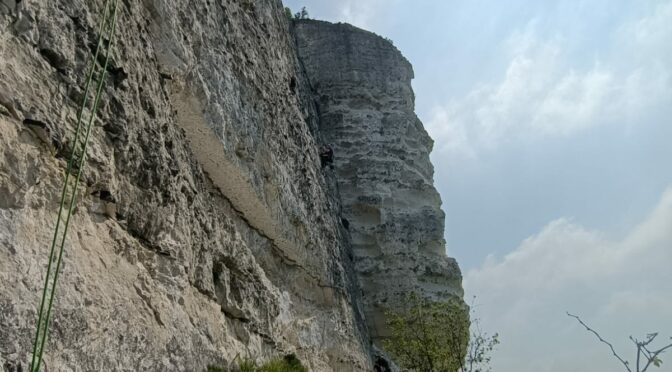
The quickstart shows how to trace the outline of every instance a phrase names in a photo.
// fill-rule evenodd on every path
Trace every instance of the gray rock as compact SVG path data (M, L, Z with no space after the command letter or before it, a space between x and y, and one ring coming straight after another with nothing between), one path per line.
M36 24L36 14L38 5L32 3L26 7L23 2L16 5L16 9L14 11L16 14L16 19L14 20L13 27L14 33L20 37L23 41L33 45L37 44L39 37L39 31Z
M242 357L265 358L293 352L314 371L364 371L372 369L372 354L358 277L371 270L373 281L362 281L367 312L378 299L371 293L385 268L391 268L392 277L417 272L417 280L398 279L403 286L436 286L426 292L459 289L459 277L442 274L457 269L453 262L440 258L442 225L438 196L431 185L431 166L426 159L431 141L411 112L410 65L392 61L382 75L378 70L352 72L375 88L341 92L343 103L325 97L325 104L342 105L342 110L317 111L313 91L301 63L279 0L204 2L149 0L120 2L117 41L87 154L87 164L79 188L79 203L70 228L45 357L46 370L199 371L211 364L226 365ZM27 368L63 174L81 99L91 43L95 43L102 2L26 2L13 32L0 37L0 61L0 82L5 110L0 111L0 356L4 369ZM336 170L322 169L317 148L327 140L338 146ZM362 133L362 143L350 135L338 140L329 128L336 115L347 117L353 134ZM373 134L379 124L358 127L354 120L369 112L381 123L389 123L390 133ZM343 181L348 171L361 175L357 188L348 189ZM368 237L374 235L380 257L366 257ZM409 160L373 154L401 150ZM353 146L351 160L341 159L346 142ZM399 54L382 43L375 53ZM371 138L376 138L375 151L370 155ZM388 82L390 70L400 81ZM352 220L348 232L341 218ZM405 200L415 208L397 206ZM374 87L389 87L385 95ZM319 81L311 69L311 83ZM369 48L354 43L347 48ZM422 227L415 219L424 216Z
M11 14L15 11L16 5L16 1L14 0L0 0L0 14Z
M412 66L390 42L374 34L349 25L308 20L297 22L295 28L298 50L308 76L319 98L320 130L325 139L334 149L336 175L343 205L343 215L349 223L353 244L356 267L362 287L367 323L375 342L388 335L383 314L388 309L394 309L412 291L437 302L462 297L461 274L455 260L445 256L444 221L440 197L433 185L433 168L429 158L433 142L414 113L414 96L411 86Z
M357 306L355 278L341 262L350 244L341 228L338 197L321 171L314 134L316 115L279 2L259 1L253 10L231 1L224 6L182 1L120 2L117 40L102 101L89 146L87 166L79 190L79 205L73 218L59 284L45 362L49 370L104 370L137 371L203 370L208 364L224 364L245 356L263 359L279 354L294 352L314 370L367 370L371 363L366 332ZM12 50L0 57L0 84L7 102L30 121L25 125L13 116L0 115L0 300L13 304L0 321L1 358L24 363L29 360L42 284L63 174L85 78L87 60L102 10L76 2L30 2L23 11L48 15L19 27L16 34L0 39L0 50ZM55 155L43 142L51 137L63 139L63 149ZM213 141L204 147L199 138ZM48 133L39 123L49 123ZM288 89L293 78L297 89ZM24 31L40 37L25 37Z

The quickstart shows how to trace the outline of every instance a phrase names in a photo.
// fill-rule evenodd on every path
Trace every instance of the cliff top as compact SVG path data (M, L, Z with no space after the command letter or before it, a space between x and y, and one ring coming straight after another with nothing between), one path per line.
M413 67L410 62L393 43L390 39L384 37L370 31L359 28L348 23L333 23L326 21L310 19L297 19L293 21L294 26L298 28L310 28L310 33L321 35L318 41L330 44L334 51L334 55L343 57L340 59L355 62L362 59L357 58L357 55L371 56L371 53L361 53L366 50L377 51L376 55L379 59L393 61L393 66L389 66L395 70L403 70L406 74L409 81L414 77ZM347 67L356 67L351 65Z

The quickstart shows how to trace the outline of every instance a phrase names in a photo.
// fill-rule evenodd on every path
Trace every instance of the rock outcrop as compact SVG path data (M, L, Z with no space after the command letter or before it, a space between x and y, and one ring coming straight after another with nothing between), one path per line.
M294 38L280 0L231 0L196 2L181 0L120 1L116 46L91 142L76 213L70 228L45 357L46 371L201 371L208 365L224 365L244 357L262 358L293 352L313 371L363 371L372 369L370 334L383 335L377 310L386 302L391 306L402 291L418 288L437 299L461 292L457 267L443 256L443 221L427 155L432 143L413 113L410 64L386 41L350 26L311 22L298 22ZM66 0L51 2L0 0L0 366L6 371L26 371L65 165L91 50L95 45L104 0ZM333 142L337 152L335 170L322 169L317 149L324 142ZM333 59L341 47L350 53ZM308 26L316 28L314 37L306 34Z
M315 21L298 21L296 27L297 49L318 100L320 132L335 152L335 171L343 206L343 216L348 222L353 244L356 269L364 294L365 313L371 334L376 341L387 335L384 312L397 307L412 292L436 301L462 298L461 275L455 260L445 256L444 221L440 197L433 185L433 167L429 159L433 142L414 113L414 96L411 85L413 74L412 66L389 41L374 34L349 25Z

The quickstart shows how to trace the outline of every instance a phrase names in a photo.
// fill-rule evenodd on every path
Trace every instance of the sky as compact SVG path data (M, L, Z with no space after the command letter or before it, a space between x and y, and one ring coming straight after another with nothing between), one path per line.
M414 66L415 74L416 112L436 142L431 156L435 169L435 183L442 197L446 220L447 253L457 259L463 271L466 299L476 296L474 309L485 331L500 333L502 343L493 355L494 372L612 372L623 369L607 349L564 313L568 311L579 315L611 341L624 358L633 360L633 348L628 339L659 331L661 343L672 336L672 108L672 0L340 0L283 0L295 11L305 5L313 18L350 23L391 39ZM661 372L672 371L672 352L663 361Z

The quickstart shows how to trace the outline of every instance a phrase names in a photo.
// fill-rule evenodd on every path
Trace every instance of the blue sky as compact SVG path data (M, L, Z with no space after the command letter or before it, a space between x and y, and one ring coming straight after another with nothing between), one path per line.
M627 357L631 355L626 336L658 331L672 337L672 215L672 12L672 1L622 0L502 1L492 0L291 0L284 3L295 10L305 5L313 18L351 23L390 38L415 67L416 111L435 140L433 159L436 185L442 196L446 219L447 252L461 264L468 296L478 295L477 308L485 328L501 332L502 344L494 359L495 371L538 372L582 371L603 372L619 370L605 349L563 315L565 310L577 312L611 338Z

